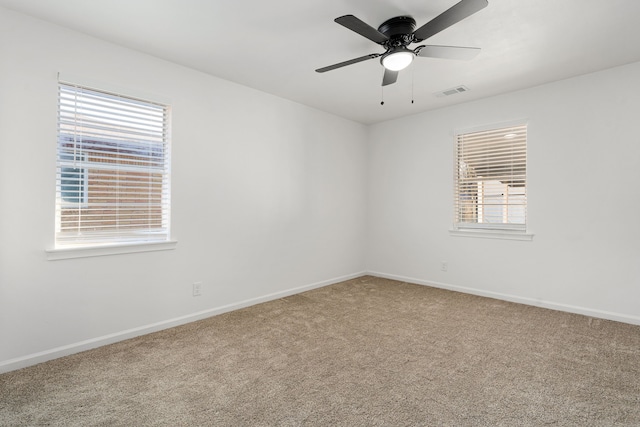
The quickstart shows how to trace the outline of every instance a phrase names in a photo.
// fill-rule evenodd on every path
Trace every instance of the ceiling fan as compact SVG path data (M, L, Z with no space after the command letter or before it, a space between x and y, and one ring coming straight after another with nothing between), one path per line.
M374 53L314 70L321 73L375 58L381 57L381 63L385 69L383 78L382 87L397 82L398 72L408 66L416 56L466 60L474 58L479 52L480 48L451 46L421 45L413 49L407 48L410 44L419 43L427 39L484 8L488 5L488 0L462 0L415 31L416 22L411 16L402 16L391 18L380 25L377 30L353 15L347 15L334 19L337 23L386 48L385 53Z

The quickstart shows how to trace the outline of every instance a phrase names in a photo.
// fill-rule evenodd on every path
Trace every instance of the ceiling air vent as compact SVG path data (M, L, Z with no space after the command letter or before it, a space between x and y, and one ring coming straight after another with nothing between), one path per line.
M456 87L452 88L439 92L438 92L434 94L438 97L443 97L452 95L469 91L469 90L466 86L462 85Z

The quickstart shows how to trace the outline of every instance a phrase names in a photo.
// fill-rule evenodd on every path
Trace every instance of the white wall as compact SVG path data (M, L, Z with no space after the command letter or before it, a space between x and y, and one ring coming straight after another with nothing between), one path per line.
M640 113L640 62L606 71L375 125L369 129L368 270L380 275L502 298L640 324L640 228L636 223L640 209L640 137L636 127ZM453 215L453 130L528 118L528 227L535 235L532 242L481 239L449 236ZM440 261L448 261L448 272L440 272Z
M89 347L189 320L241 305L358 275L364 270L364 250L366 179L366 128L361 125L73 32L0 8L0 372ZM170 99L172 108L172 237L178 241L176 250L47 262L44 250L53 247L56 137L57 77L59 71ZM203 281L203 296L195 298L190 293L194 281Z

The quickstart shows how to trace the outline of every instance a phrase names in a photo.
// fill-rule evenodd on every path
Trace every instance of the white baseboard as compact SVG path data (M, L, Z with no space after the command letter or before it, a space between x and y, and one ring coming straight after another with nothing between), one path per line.
M466 287L453 285L397 275L384 273L380 272L368 271L368 275L396 280L404 282L445 289L470 294L534 306L555 310L579 314L595 318L599 318L637 325L640 325L640 317L636 316L570 305L543 300L539 300L510 294L501 293Z
M147 334L170 328L250 306L265 302L274 300L359 277L364 276L366 272L359 272L303 286L258 297L219 307L193 313L179 317L98 337L24 356L0 362L0 373L4 373L73 354Z

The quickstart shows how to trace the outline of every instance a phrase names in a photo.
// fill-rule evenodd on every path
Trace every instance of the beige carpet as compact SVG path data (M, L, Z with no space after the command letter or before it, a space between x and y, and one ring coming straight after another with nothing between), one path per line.
M0 425L8 426L424 426L640 426L640 327L372 277L364 277L27 368L0 376Z

